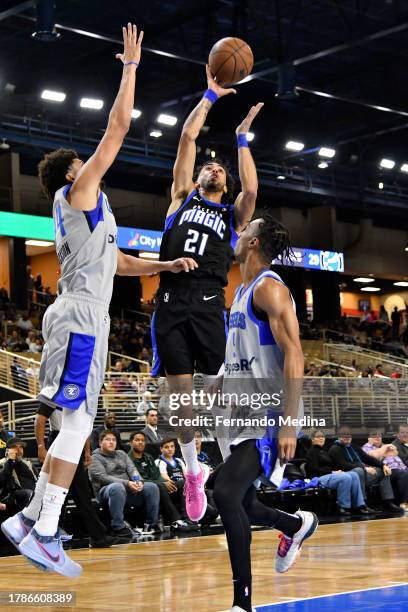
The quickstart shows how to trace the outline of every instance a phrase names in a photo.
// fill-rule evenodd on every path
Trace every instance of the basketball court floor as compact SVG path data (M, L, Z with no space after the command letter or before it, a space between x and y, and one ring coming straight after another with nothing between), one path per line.
M7 604L5 591L22 592L73 592L75 603L69 606L41 605L43 609L56 611L70 609L82 612L93 610L103 612L129 611L146 612L219 612L229 610L231 601L231 579L225 535L215 535L146 542L117 546L110 549L93 549L72 550L69 554L83 565L84 574L73 582L58 575L39 572L20 556L0 558L1 610L13 610L17 606ZM254 604L258 612L288 612L374 610L401 611L408 608L408 516L396 518L321 525L315 536L304 545L303 552L296 565L287 574L279 575L273 570L278 532L270 530L253 531L253 546ZM25 604L24 610L39 609Z

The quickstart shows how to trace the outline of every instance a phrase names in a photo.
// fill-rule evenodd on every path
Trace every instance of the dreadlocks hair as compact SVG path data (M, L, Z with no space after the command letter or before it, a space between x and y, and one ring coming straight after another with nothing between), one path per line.
M44 159L38 164L38 174L43 192L48 199L52 201L54 198L56 191L65 185L67 181L65 177L71 164L75 158L78 158L78 154L75 150L61 148L45 155Z
M277 258L290 261L294 256L293 250L290 241L289 232L287 228L274 218L269 209L263 209L258 216L263 220L259 227L259 232L258 237L260 245L260 249L264 255L266 260L272 264L272 261Z
M221 166L225 170L226 176L226 182L227 192L222 194L221 203L228 203L231 199L234 191L235 185L235 181L232 175L228 166L222 159L218 158L211 158L210 160L203 163L198 166L195 172L194 177L194 182L196 182L201 171L204 167L210 164L217 164Z

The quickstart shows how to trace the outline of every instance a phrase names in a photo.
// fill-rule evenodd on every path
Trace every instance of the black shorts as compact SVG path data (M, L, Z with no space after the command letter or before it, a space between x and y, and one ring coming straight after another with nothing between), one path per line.
M167 374L171 375L192 374L196 371L204 374L213 375L217 374L224 360L227 335L227 328L224 291L221 287L204 287L195 283L188 287L160 288L156 295L156 306L152 321L152 342L154 357L152 375Z

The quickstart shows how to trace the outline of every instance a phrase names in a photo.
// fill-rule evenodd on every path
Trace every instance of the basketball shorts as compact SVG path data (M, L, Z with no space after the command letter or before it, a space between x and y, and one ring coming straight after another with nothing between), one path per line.
M93 298L76 294L63 294L48 308L44 316L42 330L45 343L43 350L39 374L40 390L38 399L49 406L77 410L84 401L86 411L92 415L96 415L99 394L103 384L107 358L110 321L107 305L103 302Z
M196 371L204 374L213 375L217 374L221 365L224 361L227 335L227 327L224 292L221 287L209 288L198 285L190 287L160 288L156 295L156 307L152 320L152 330L153 364L152 375L156 376L166 374L171 375L192 374Z

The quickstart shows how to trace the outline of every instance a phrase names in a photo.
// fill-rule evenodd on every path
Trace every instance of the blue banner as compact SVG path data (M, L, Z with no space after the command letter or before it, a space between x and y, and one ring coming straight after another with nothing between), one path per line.
M123 227L119 226L118 228L117 243L119 248L128 249L132 249L140 251L159 252L162 238L162 232L158 231L146 230L137 228Z
M344 272L344 257L343 253L328 251L293 247L294 257L289 260L283 260L277 259L273 261L273 264L278 265L292 265L296 267L299 267L318 270L338 272Z

